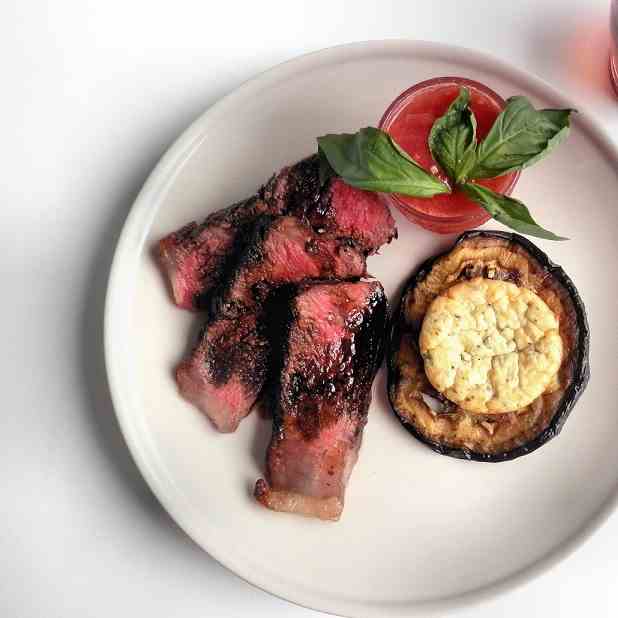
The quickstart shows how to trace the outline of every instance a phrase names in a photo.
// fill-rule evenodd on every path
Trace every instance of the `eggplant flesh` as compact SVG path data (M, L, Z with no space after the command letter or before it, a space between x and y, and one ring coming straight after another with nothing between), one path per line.
M559 433L576 401L584 390L589 380L589 328L583 303L573 283L563 269L551 262L547 255L527 239L514 233L491 231L471 231L461 235L451 250L424 263L406 285L399 307L391 326L388 362L388 390L391 406L406 429L440 454L471 460L494 462L510 460L534 451ZM478 414L463 410L434 389L426 376L418 344L419 335L423 319L431 302L443 291L456 283L477 277L504 280L532 290L549 306L559 320L559 330L563 345L563 360L557 375L544 393L527 406L515 411L501 414Z

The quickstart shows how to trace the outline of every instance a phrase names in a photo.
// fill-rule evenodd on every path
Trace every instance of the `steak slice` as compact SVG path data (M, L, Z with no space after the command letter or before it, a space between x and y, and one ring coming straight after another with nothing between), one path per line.
M266 377L269 354L269 345L261 326L257 321L255 312L251 312L235 320L221 318L205 326L199 337L199 342L190 356L179 365L176 374L178 387L182 395L206 414L220 432L226 433L235 431L239 423L255 403Z
M364 253L347 239L339 239L317 233L307 224L294 216L273 217L263 216L257 221L253 229L252 239L230 270L224 283L214 298L210 311L219 316L224 315L230 317L239 315L263 303L273 289L284 284L297 283L307 279L341 279L358 278L366 275L366 259Z
M343 510L345 487L358 455L371 397L371 384L381 361L387 310L386 296L379 281L350 283L322 283L302 287L291 306L292 321L283 348L280 377L273 396L273 432L267 455L266 479L259 479L255 486L255 496L260 503L273 510L290 512L336 521Z
M192 222L159 241L160 260L170 285L175 303L184 309L202 309L206 298L223 279L227 261L234 258L231 253L244 245L241 241L246 235L246 225L253 223L261 214L276 215L289 214L308 221L315 230L335 237L352 239L365 254L375 253L381 245L396 237L395 223L388 209L377 194L356 189L335 178L321 186L319 179L319 157L315 155L281 170L251 198L210 215L202 224Z
M378 194L352 187L337 177L332 178L322 185L320 181L319 166L319 156L316 154L282 170L271 179L260 191L259 196L274 209L299 217L305 217L315 229L340 237L350 238L368 255L376 252L382 245L390 242L397 234L394 220L389 210Z
M193 221L159 241L159 256L162 267L169 282L175 305L185 309L198 309L196 299L219 284L226 262L230 257L230 252L245 232L245 228L254 222L256 218L265 213L278 214L270 205L254 197L211 214L201 225Z
M253 239L242 252L226 286L219 292L217 301L211 309L211 315L191 355L181 363L176 372L177 381L181 394L206 414L221 432L234 432L242 418L248 414L258 397L265 380L270 350L263 314L271 293L280 286L315 278L357 278L365 275L365 256L357 249L344 242L319 236L310 227L294 217L262 217L255 225Z

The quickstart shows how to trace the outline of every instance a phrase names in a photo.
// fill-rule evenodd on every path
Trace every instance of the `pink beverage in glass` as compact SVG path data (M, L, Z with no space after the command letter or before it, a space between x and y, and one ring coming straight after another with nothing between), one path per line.
M609 29L611 37L611 49L609 53L609 73L617 95L618 93L618 0L612 0L612 8L609 20Z
M470 93L470 106L477 120L477 137L482 140L505 105L505 101L497 94L481 83L464 78L451 76L434 78L417 84L405 91L391 103L380 121L379 128L385 131L425 169L430 171L445 183L449 183L448 177L442 172L432 156L428 144L428 136L434 121L444 114L463 86L467 87ZM413 222L433 232L444 234L458 233L481 225L490 219L490 214L469 198L457 187L451 193L438 195L431 198L416 198L395 194L383 194L385 200ZM509 195L517 182L519 175L518 171L498 177L480 180L479 184L498 192Z

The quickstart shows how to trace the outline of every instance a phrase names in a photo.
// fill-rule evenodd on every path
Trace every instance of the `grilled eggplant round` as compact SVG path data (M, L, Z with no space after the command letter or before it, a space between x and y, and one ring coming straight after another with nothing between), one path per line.
M552 263L546 254L524 237L511 233L492 231L471 231L461 235L451 250L425 262L413 276L405 288L399 308L391 327L388 363L388 389L391 406L406 429L440 454L471 460L494 462L510 460L534 451L559 433L575 403L587 385L589 377L589 329L583 303L573 283L563 269ZM419 335L425 314L434 299L454 284L479 277L509 282L532 291L544 301L558 319L563 351L562 362L556 377L543 393L527 406L511 412L484 414L466 411L435 390L425 374L424 363L419 351Z

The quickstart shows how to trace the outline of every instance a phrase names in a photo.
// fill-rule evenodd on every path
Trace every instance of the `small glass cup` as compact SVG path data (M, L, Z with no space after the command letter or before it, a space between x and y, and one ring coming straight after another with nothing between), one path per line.
M409 198L395 194L382 194L386 203L397 208L409 220L433 232L441 234L457 233L480 226L491 218L490 214L481 207L471 202L467 214L446 215L442 213L438 216L428 213L426 207L426 200L431 198ZM466 78L450 76L430 79L419 83L409 88L398 96L390 105L384 113L378 127L388 133L400 114L404 113L407 106L416 96L443 86L465 86L471 91L475 91L501 111L507 103L498 94L483 84ZM517 171L504 176L498 191L506 195L510 195L518 180L521 172Z

